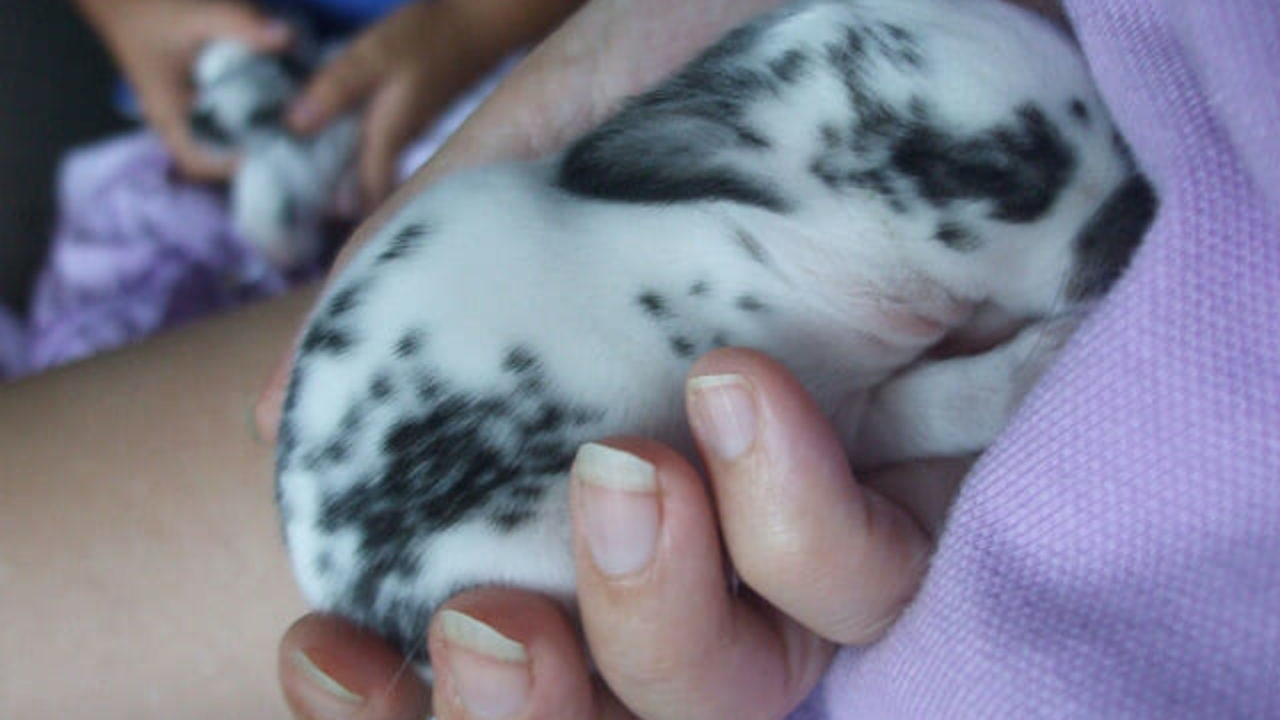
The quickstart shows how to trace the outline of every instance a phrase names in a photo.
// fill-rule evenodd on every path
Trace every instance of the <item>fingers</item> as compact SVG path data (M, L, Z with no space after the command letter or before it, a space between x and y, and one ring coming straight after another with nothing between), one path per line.
M236 37L255 51L267 53L283 51L294 40L292 28L284 21L270 18L246 5L224 2L211 2L198 5L196 11L201 13L198 28L204 41L215 38Z
M286 123L292 131L304 134L314 133L328 124L335 118L363 102L378 82L386 68L378 48L374 47L362 37L332 59L315 73L287 113Z
M641 439L621 439L582 447L573 466L571 484L580 608L585 632L602 675L616 696L639 717L684 718L782 717L799 704L818 681L831 656L833 647L756 600L732 595L715 526L714 512L701 480L687 461L666 447Z
M183 80L166 81L162 79L152 82L139 78L139 88L144 113L171 153L179 170L188 178L199 181L216 181L226 179L234 172L237 159L235 155L219 152L201 145L192 137L188 124L188 112L191 94Z
M416 674L390 646L378 638L336 617L314 614L303 617L286 632L279 647L279 673L287 702L297 718L308 720L333 720L351 718L386 720L420 720L430 712L429 691Z
M238 160L234 154L219 152L201 145L192 137L188 126L189 90L185 77L166 85L167 91L151 114L152 122L173 154L180 169L189 177L203 181L224 180L234 172ZM220 38L235 37L257 52L280 52L294 40L292 30L285 22L268 18L251 7L236 3L200 3L192 9L199 15L190 23L199 35L193 39L192 56L208 41Z
M922 577L930 546L928 537L904 510L856 484L835 433L806 391L778 363L759 353L737 349L712 352L694 364L688 394L689 419L711 475L722 532L737 571L748 585L776 607L826 639L841 643L865 643L877 638L911 598Z
M649 440L624 437L582 447L571 470L570 490L581 624L604 683L590 674L579 635L561 607L545 597L519 590L494 588L467 592L448 602L431 622L429 646L436 678L433 707L440 720L495 718L578 720L645 718L784 717L815 688L835 649L828 638L862 643L879 635L918 585L928 540L904 512L854 483L833 433L805 391L776 363L753 351L729 350L713 353L695 364L689 388L691 420L711 474L716 503L692 466L671 449ZM289 702L300 717L394 718L422 711L422 685L396 677L402 663L386 645L329 617L301 620L282 642L281 669ZM887 468L874 478L881 488L927 518L939 517L968 459ZM716 525L717 511L731 558L756 594L733 591Z
M439 87L432 84L430 79L415 72L400 75L388 80L373 96L365 113L362 140L358 166L363 206L367 208L376 207L389 196L395 184L397 164L401 152L441 109L454 90L452 86Z
M633 717L590 675L579 635L560 607L544 596L511 589L484 589L467 592L450 600L432 619L429 642L435 675L434 706L438 720L508 718L523 720L620 720Z
M202 46L212 38L237 37L254 49L265 52L282 51L293 39L288 25L267 19L249 7L233 2L185 4L177 9L157 5L150 16L130 16L116 33L126 33L116 39L122 59L139 95L144 114L170 150L178 167L186 176L199 181L223 180L230 176L236 166L236 156L200 145L191 135L188 124L191 91L188 75L190 66ZM170 16L176 9L180 14Z

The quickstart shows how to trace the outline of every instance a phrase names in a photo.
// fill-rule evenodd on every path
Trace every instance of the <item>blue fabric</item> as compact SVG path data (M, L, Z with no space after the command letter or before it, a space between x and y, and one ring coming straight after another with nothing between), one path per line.
M319 30L323 32L333 32L352 29L368 23L388 13L407 0L260 0L260 4L275 11L300 14L317 23Z

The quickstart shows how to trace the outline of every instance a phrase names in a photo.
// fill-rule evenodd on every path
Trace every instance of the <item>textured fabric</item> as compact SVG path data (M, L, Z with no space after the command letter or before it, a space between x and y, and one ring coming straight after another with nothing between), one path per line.
M38 279L32 300L31 317L24 323L0 306L0 379L22 376L135 342L173 325L275 294L321 273L318 267L305 268L286 276L273 269L259 251L234 232L224 193L179 179L173 171L172 161L158 139L149 132L140 131L78 149L68 156L58 171L58 221L48 257ZM522 55L518 52L453 101L425 133L402 152L399 168L402 179L420 167L485 99Z
M223 196L206 187L175 181L170 158L157 138L143 131L79 150L70 155L59 173L59 218L49 257L37 281L31 312L27 370L33 371L69 362L143 338L159 329L252 299L283 292L286 281L232 232Z
M311 28L325 35L346 33L371 22L392 11L407 0L255 0L258 4L274 13L282 13L295 18L306 18Z
M1115 117L1162 194L1159 216L1130 271L1032 396L1013 425L977 467L960 495L920 596L886 639L870 649L843 651L816 697L798 718L1280 718L1280 221L1280 4L1270 0L1081 0L1067 3L1073 24Z

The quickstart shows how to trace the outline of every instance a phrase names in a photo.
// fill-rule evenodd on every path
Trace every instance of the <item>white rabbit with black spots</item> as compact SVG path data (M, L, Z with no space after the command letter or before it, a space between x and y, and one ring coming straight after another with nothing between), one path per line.
M685 375L696 356L720 345L748 346L772 354L793 371L836 423L856 464L980 451L993 439L1034 377L1063 342L1067 318L1105 292L1122 270L1154 213L1155 195L1131 162L1071 40L1045 20L995 0L812 0L793 4L735 30L680 72L563 151L538 162L482 168L447 177L408 202L346 268L318 305L301 339L279 435L278 492L285 533L301 588L315 606L347 616L410 649L420 646L433 608L461 588L490 583L517 585L571 600L574 582L566 492L567 470L579 444L614 434L642 434L691 449L682 403ZM978 334L1007 321L1027 328L983 354L951 360L923 359L944 338Z

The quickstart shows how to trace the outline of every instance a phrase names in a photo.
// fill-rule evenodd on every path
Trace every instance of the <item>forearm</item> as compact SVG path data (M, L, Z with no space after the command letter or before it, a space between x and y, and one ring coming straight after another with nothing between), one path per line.
M153 0L72 0L74 4L86 20L105 41L111 43L118 27L122 21L127 21L128 16L140 6Z
M440 0L449 4L462 30L468 36L479 55L489 61L496 61L517 48L534 43L549 33L586 0Z
M257 390L311 300L310 293L267 304L0 390L0 668L0 717L121 718L284 717L275 674L275 642L280 630L303 609L286 562L271 498L271 446L252 440L246 415Z

